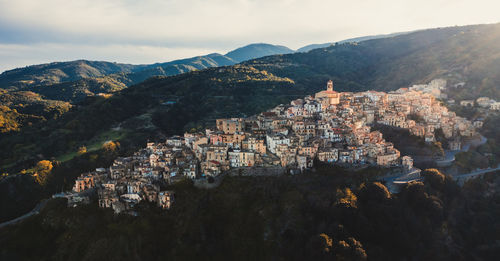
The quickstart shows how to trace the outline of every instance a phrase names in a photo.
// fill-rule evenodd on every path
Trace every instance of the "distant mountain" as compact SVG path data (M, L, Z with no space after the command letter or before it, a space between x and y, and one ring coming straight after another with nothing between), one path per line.
M314 49L322 48L326 48L330 46L335 44L335 42L330 42L332 43L315 44L313 44L307 45L296 50L298 51L295 52L308 52Z
M327 43L321 44L311 44L300 48L295 52L307 52L313 50L313 49L324 48L328 47L337 43L339 44L343 43L352 42L360 42L368 40L384 38L392 37L397 36L403 34L412 33L410 32L397 32L399 33L386 34L367 36L352 38L336 42Z
M294 51L286 47L267 44L252 44L229 52L226 56L216 53L168 62L145 65L137 65L81 60L66 62L56 62L47 64L35 65L7 71L0 75L0 89L5 89L13 91L32 91L50 99L65 101L77 102L86 97L101 93L113 92L141 82L151 77L160 76L170 76L197 70L215 67L234 65L240 62L265 56L276 54L290 53Z
M163 63L158 63L144 66L139 70L130 73L126 73L119 75L111 75L110 77L114 78L128 86L139 83L151 77L158 76L170 76L188 72L195 70L200 70L208 68L232 65L239 63L234 60L226 56L217 53L213 53L208 55L184 59Z
M28 86L48 85L71 81L75 81L84 78L89 78L100 77L114 73L127 72L131 72L135 69L140 68L141 66L98 61L76 60L78 61L60 62L28 66L23 68L15 69L3 72L0 76L0 88L7 89L21 89Z
M241 62L253 59L271 55L284 54L293 53L294 51L284 46L275 45L260 43L258 44L251 44L237 49L227 53L226 56L234 60L234 61Z
M69 106L80 102L86 98L100 94L113 93L153 77L176 75L196 70L201 70L213 67L228 66L236 64L242 61L279 53L287 53L294 52L285 47L266 44L253 44L235 50L229 53L234 58L216 53L168 62L145 65L136 65L82 60L35 65L7 71L0 75L0 106L6 106L0 119L8 119L9 124L0 123L0 133L19 130L23 125L30 124L59 116L68 110ZM7 100L20 101L6 103ZM37 95L37 99L33 99L33 95Z

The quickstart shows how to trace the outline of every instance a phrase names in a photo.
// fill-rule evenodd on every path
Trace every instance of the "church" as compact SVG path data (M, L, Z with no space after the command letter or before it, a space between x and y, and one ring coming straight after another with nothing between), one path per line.
M315 99L320 100L322 101L322 105L326 107L330 106L331 105L336 105L340 103L340 93L337 92L333 90L333 81L329 80L327 84L327 90L316 93L315 98Z

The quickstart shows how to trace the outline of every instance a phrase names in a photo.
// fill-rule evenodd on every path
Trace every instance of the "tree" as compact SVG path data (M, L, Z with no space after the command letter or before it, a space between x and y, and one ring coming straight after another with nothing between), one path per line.
M365 260L367 259L367 255L362 245L359 241L352 237L350 237L346 240L343 240L337 241L334 247L334 248L336 255L337 260Z
M105 151L112 152L116 151L119 148L120 144L119 142L108 141L104 143L103 143L102 147Z
M442 143L438 141L433 143L434 147L433 150L436 155L440 156L444 156L445 152L444 154L444 148L443 150Z
M85 154L87 152L87 148L85 146L81 146L80 148L79 146L78 153L80 155Z
M34 173L33 175L36 181L42 186L46 184L53 167L53 165L51 161L45 160L43 160L38 162L34 169Z
M446 178L444 174L442 174L439 170L435 169L427 169L422 172L422 176L424 177L425 182L430 183L428 184L435 188L440 188L444 185L445 181Z
M323 251L326 252L330 252L333 245L333 239L331 237L324 233L322 233L318 236L322 239L321 240L323 247Z
M375 182L367 184L362 184L361 186L360 193L359 197L365 201L368 201L373 200L378 202L382 202L391 198L391 195L386 186L382 184L379 182Z
M356 208L357 206L357 199L356 195L352 192L350 188L344 188L343 190L339 189L338 188L336 193L337 199L335 205L350 208Z

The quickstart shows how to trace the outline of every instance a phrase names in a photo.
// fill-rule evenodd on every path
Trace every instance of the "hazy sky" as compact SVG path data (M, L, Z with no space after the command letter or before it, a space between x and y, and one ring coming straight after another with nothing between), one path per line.
M0 0L0 72L20 66L47 62L80 59L103 60L130 63L148 63L165 61L216 52L222 53L250 43L261 42L284 45L294 49L313 43L332 42L354 37L446 26L500 22L500 1L496 0L327 0L119 0Z

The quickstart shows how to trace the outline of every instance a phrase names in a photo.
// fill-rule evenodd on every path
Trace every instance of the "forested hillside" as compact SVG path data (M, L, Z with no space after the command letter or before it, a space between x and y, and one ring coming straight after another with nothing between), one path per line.
M500 45L497 44L500 39L500 24L493 24L424 30L388 38L364 41L359 43L341 44L321 49L316 49L307 53L301 53L278 56L272 56L250 61L246 63L258 69L266 70L280 76L290 77L300 85L317 86L322 84L326 78L332 78L338 89L353 91L363 89L386 90L392 90L418 83L425 83L440 76L451 81L450 85L456 82L465 82L465 87L453 91L452 96L467 97L487 95L496 99L500 99L500 73Z
M32 123L32 120L28 121L23 119L36 118L45 119L47 114L43 111L53 110L48 107L39 107L44 104L48 105L57 101L74 104L78 104L86 98L98 95L113 93L156 76L171 76L196 70L200 70L215 67L233 65L239 62L268 55L294 52L286 47L267 44L253 44L228 52L228 56L216 53L168 62L145 65L134 65L82 60L66 62L56 62L48 64L35 65L7 71L0 75L0 96L14 96L24 101L23 105L29 107L38 106L40 110L32 110L28 113L18 112L18 116L12 116L3 115L4 123L0 125L0 132L6 132L17 131L28 123ZM30 103L32 94L39 96L35 105ZM0 105L9 107L10 104L3 103L4 98L0 98ZM10 110L15 109L11 106Z
M140 65L136 65L107 62L81 60L65 62L57 62L46 64L34 65L6 71L0 74L0 89L17 90L24 90L31 87L35 90L43 90L46 88L51 88L55 84L64 83L83 89L87 86L93 87L97 84L89 85L88 81L100 81L112 79L116 85L129 86L143 81L154 76L168 76L214 67L233 65L240 62L265 56L276 54L290 53L294 51L282 46L267 44L251 44L232 51L225 55L214 53L206 55L160 63ZM60 100L65 100L64 94ZM82 79L86 81L81 82Z
M123 214L115 215L111 209L98 208L97 202L75 208L68 208L64 199L51 200L42 213L27 220L21 224L0 229L0 260L164 260L371 260L495 260L500 249L497 239L500 227L499 211L500 181L498 174L474 181L461 188L448 177L435 170L424 171L425 181L408 184L399 194L391 194L383 184L371 181L378 171L348 172L338 168L320 167L317 172L294 176L268 177L226 177L219 188L209 190L196 188L187 180L170 187L176 194L176 201L172 209L168 211L143 203L137 207L138 217Z
M251 44L237 49L227 53L225 56L230 58L235 61L241 62L261 57L280 54L286 54L295 52L287 47L275 45L266 44L260 43L262 44Z
M79 61L63 62L56 62L47 64L35 65L6 71L0 74L0 88L5 89L13 89L17 90L31 86L48 85L70 81L75 81L84 78L100 77L110 74L122 72L132 72L137 66L126 64L122 64L107 62L94 61L78 60Z

